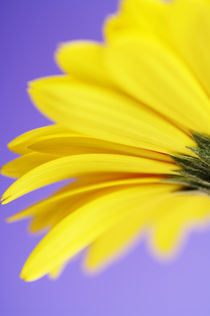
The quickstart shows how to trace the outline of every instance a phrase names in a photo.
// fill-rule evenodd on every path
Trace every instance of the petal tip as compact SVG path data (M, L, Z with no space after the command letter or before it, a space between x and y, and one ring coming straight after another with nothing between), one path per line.
M3 195L0 201L2 205L4 205L8 203L8 197L4 195Z
M26 265L25 264L20 274L20 278L24 280L26 282L32 282L37 280L41 278L43 276L38 276L35 274L29 272Z
M21 272L20 277L20 278L26 282L32 282L36 280L36 279L31 278L31 277L26 275Z
M7 204L13 200L13 199L12 195L7 193L7 190L2 196L0 201L2 205L3 205Z
M6 223L11 223L15 221L14 216L10 216L12 217L9 217L5 219Z

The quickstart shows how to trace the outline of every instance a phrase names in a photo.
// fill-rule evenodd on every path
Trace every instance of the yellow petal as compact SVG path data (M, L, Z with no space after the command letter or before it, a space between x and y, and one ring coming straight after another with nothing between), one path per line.
M54 160L44 164L32 170L19 179L14 183L10 187L4 194L2 198L4 204L34 190L54 182L81 176L87 174L114 173L128 173L132 174L141 173L158 174L171 173L174 168L174 165L169 163L138 157L109 154L84 154L82 155L77 155L60 158Z
M20 154L25 154L31 152L31 151L28 147L34 142L39 140L40 138L45 137L51 135L51 136L56 135L62 135L65 131L65 135L66 134L68 130L65 128L58 125L49 125L51 126L46 126L41 128L35 129L21 135L16 138L8 144L9 149L14 152Z
M35 153L31 152L15 159L9 162L2 167L1 172L4 175L9 177L18 178L22 176L29 171L34 168L42 164L52 160L56 158L57 157L50 154L40 153Z
M49 232L31 254L24 267L21 275L25 280L30 281L37 279L41 277L66 260L73 256L79 251L95 240L100 235L105 232L108 228L121 219L129 214L130 210L136 210L142 206L137 203L141 197L145 196L145 200L148 200L148 196L152 196L154 194L159 194L162 192L173 189L173 186L165 185L156 185L147 187L146 186L136 187L132 187L108 193L104 196L100 196L92 201L84 205L75 212L66 217Z
M95 42L81 41L75 41L73 42L65 43L60 46L58 50L56 55L56 59L59 65L63 71L69 74L73 77L84 80L89 83L92 82L97 84L101 84L106 86L111 85L110 78L105 68L103 54L104 49L103 45Z
M147 36L157 36L164 39L167 34L166 22L168 13L168 7L171 5L167 1L147 0L123 0L121 4L120 12L112 17L109 17L105 25L105 35L108 41L112 41L116 39L123 34L129 34L134 33L139 34L147 34Z
M110 45L107 49L107 58L109 66L119 85L126 91L151 108L165 117L178 126L186 131L192 130L196 130L200 132L209 133L210 104L209 100L199 84L191 73L179 59L157 41L142 37L141 38L133 37L125 37L120 39L117 43Z
M166 257L174 254L179 248L184 237L186 237L186 232L187 232L194 227L199 226L206 223L210 224L210 204L209 197L205 195L193 194L176 193L168 198L160 204L156 210L157 215L155 219L153 218L152 222L153 230L151 242L152 243L153 251L162 257L164 256Z
M42 111L52 119L72 129L77 132L110 141L127 145L158 151L165 153L178 152L186 152L185 146L190 146L194 144L189 137L151 110L141 105L125 95L121 95L113 90L105 89L73 81L66 77L53 77L55 78L42 79L31 83L30 93L34 101Z
M93 138L88 136L72 134L72 135L67 134L66 136L62 136L58 135L55 137L54 135L43 139L34 143L30 145L30 149L43 153L65 156L66 155L70 155L86 153L113 153L126 154L144 157L154 159L173 162L169 155L164 154L152 151L142 149L135 147L128 146L121 144L106 141L99 139Z
M200 81L208 93L210 95L210 61L209 57L210 45L210 2L203 0L178 0L173 2L170 18L170 27L172 34L172 43L177 50L181 53L181 57L184 58L185 62L190 66L193 72L197 77Z

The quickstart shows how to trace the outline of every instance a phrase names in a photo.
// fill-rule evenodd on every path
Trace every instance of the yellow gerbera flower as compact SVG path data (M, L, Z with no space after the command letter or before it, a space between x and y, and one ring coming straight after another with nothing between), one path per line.
M210 63L209 55L210 47L210 0L178 0L168 3L155 0L123 0L118 14L109 18L105 26L105 44L90 42L75 42L62 45L56 55L57 63L66 74L37 80L30 83L29 93L36 106L56 124L31 131L17 138L9 144L9 148L22 156L3 166L2 173L19 179L3 194L3 203L7 203L33 190L61 180L75 178L74 182L69 184L48 198L30 207L8 220L15 221L32 215L31 230L35 232L47 228L49 232L31 254L22 271L22 277L29 281L39 278L46 274L57 275L70 258L83 249L89 247L85 265L91 270L101 267L144 232L148 232L148 239L154 252L159 255L167 256L176 250L186 230L192 226L209 222L210 216Z

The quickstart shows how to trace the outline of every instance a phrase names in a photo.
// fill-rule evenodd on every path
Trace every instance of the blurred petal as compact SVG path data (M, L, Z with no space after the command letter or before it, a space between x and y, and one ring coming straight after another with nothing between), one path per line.
M106 231L106 230L132 211L139 209L142 203L148 200L148 195L159 194L162 192L173 190L173 186L169 185L155 185L152 187L132 187L108 193L106 195L100 196L92 201L84 205L75 212L66 217L53 228L44 238L31 254L24 267L21 275L25 280L30 281L37 279L44 275L63 262L74 255L96 239L100 235Z
M187 232L194 227L199 226L202 224L210 224L210 203L208 195L195 194L197 193L191 194L178 193L173 196L168 197L162 204L160 204L156 210L156 218L152 220L152 236L151 243L154 251L161 256L166 256L174 255L186 235L186 231Z
M56 280L58 277L59 279L59 277L63 271L67 263L63 263L54 268L49 272L49 278L53 280Z
M139 202L140 208L134 211L131 210L130 214L125 218L103 234L90 246L88 253L86 257L85 266L88 271L94 271L105 267L109 263L110 263L116 258L120 255L124 254L139 238L145 231L147 229L148 221L151 215L151 209L153 210L158 203L167 197L170 193L166 190L167 191L157 195L152 195L152 199L147 199L142 206L141 198Z
M56 55L56 59L59 65L63 71L67 73L71 76L88 82L89 83L101 84L105 86L111 85L110 77L105 67L103 55L104 47L103 45L95 42L81 41L75 41L73 42L65 43L60 46L58 50Z
M113 16L108 18L105 27L105 35L108 41L112 41L123 35L133 34L146 34L153 37L164 38L167 36L167 31L165 21L167 17L168 13L168 8L171 4L164 1L154 0L126 0L121 2L121 9L119 14Z
M173 4L170 17L170 27L172 34L172 39L171 41L174 46L181 54L181 56L185 61L191 68L194 74L198 78L210 96L210 61L209 57L210 45L210 2L205 0L175 0Z

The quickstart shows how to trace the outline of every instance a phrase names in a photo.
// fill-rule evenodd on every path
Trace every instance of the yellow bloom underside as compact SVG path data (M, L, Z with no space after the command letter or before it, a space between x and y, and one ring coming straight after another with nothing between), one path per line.
M32 216L30 228L33 233L47 228L49 231L32 253L23 268L22 277L28 281L36 280L46 274L56 277L71 258L80 251L88 247L85 265L89 270L97 270L119 254L146 232L152 251L159 256L169 256L177 250L187 230L194 226L210 222L210 201L209 196L198 191L182 190L181 184L171 183L164 181L182 170L172 157L177 154L195 156L188 147L197 147L191 132L193 131L210 136L210 63L209 59L210 43L210 0L176 0L172 2L160 2L156 0L123 0L120 5L119 13L109 18L105 24L105 39L103 44L92 42L79 41L64 44L57 50L56 59L64 75L39 79L30 83L29 93L34 103L42 113L52 120L55 124L31 131L18 137L9 144L9 149L21 156L2 167L3 174L17 179L3 195L2 200L4 204L43 186L66 179L76 179L73 183L68 184L48 198L7 219L13 221Z

